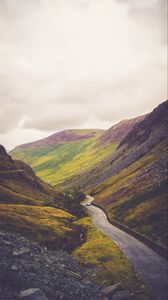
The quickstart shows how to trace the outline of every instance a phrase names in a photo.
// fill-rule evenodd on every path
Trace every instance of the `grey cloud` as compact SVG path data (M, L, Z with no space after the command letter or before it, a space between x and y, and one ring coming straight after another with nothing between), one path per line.
M94 124L89 120L96 120L97 124L109 124L120 119L137 115L150 110L166 97L166 85L165 81L166 63L165 46L163 42L165 35L163 28L165 17L163 10L163 1L103 0L56 0L0 0L0 103L1 107L0 118L0 131L7 134L7 145L11 134L12 139L20 130L35 130L38 136L38 130L43 132L50 131L56 131L66 127L76 127L91 126Z
M161 41L165 44L167 44L167 1L165 0L147 0L149 1L144 0L138 1L140 0L116 0L118 3L125 4L127 7L130 14L134 19L135 17L137 21L143 22L143 25L146 25L146 27L150 27L152 31L154 27L159 27L161 37L160 38Z

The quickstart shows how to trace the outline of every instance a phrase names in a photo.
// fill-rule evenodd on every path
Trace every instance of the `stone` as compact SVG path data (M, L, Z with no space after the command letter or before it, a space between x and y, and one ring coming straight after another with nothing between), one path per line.
M14 256L18 256L29 253L30 251L30 249L25 247L21 247L20 250L13 251L12 255Z
M80 280L82 279L81 275L78 273L71 271L66 272L71 276L75 277Z
M4 241L4 244L9 245L11 245L11 242L7 241Z
M5 236L5 233L1 231L0 230L0 235L3 236Z
M120 291L116 293L114 293L116 294L112 296L112 300L131 300L132 298L131 294L130 294L129 290L122 290L124 291Z
M65 295L62 291L56 291L55 296L56 297L55 300L63 300Z
M108 286L101 290L101 295L106 296L111 296L115 294L117 292L122 290L123 288L121 284L120 283L116 283L116 284L109 286Z
M15 265L12 265L11 268L12 271L17 271L18 269L19 268Z
M19 295L19 299L26 300L48 300L48 299L45 295L40 289L36 288L31 288L29 289L28 289L21 291Z

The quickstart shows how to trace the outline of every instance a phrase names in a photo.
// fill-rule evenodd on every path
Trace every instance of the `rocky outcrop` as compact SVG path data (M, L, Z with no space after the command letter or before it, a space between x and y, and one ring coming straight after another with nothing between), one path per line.
M1 144L0 146L0 172L2 171L15 170L17 169L13 162L12 158L7 154L5 149Z

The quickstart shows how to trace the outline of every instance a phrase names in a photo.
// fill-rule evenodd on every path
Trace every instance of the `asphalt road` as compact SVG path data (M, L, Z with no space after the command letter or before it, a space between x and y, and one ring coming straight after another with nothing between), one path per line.
M161 257L156 253L144 244L138 240L127 233L109 223L106 214L99 208L92 205L86 205L91 203L95 199L92 197L87 195L87 201L82 205L85 205L92 216L93 223L97 229L98 229L116 243L128 259L132 264L137 272L146 283L156 296L158 300L168 300L167 288L168 290L168 280L167 282L168 274L168 267L167 260Z

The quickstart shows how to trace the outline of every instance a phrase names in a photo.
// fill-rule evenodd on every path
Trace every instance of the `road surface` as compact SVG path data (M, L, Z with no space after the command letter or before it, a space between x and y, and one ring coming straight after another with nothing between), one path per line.
M147 246L138 240L127 233L109 223L106 214L99 208L93 205L90 205L94 198L90 196L87 196L87 200L84 204L92 216L94 226L116 243L128 259L132 264L137 272L146 283L152 291L158 300L168 300L167 290L168 284L167 280L168 270L167 260L161 257Z

